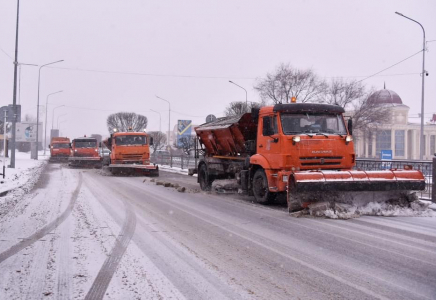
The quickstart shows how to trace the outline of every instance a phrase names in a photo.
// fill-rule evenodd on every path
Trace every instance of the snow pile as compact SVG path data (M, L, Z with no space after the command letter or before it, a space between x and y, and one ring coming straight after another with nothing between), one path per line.
M337 203L332 204L330 203L317 203L309 206L308 213L313 216L320 217L324 217L334 219L345 219L356 218L363 215L372 216L401 217L436 217L436 211L433 207L435 205L428 201L415 200L407 203L403 201L392 202L394 201L380 202L370 202L363 206Z
M30 159L30 154L28 153L17 152L16 155L15 168L6 168L6 175L4 179L0 176L0 191L3 195L0 199L0 219L18 203L22 196L31 190L37 181L47 162L48 157L40 156L40 160L34 160ZM9 165L9 158L7 158L6 165ZM4 162L0 160L0 167Z

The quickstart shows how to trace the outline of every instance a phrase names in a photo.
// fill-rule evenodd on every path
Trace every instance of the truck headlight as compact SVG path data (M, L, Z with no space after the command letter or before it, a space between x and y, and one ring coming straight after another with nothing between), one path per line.
M288 175L283 175L282 179L284 183L285 182L288 182Z
M77 152L79 150L76 149L73 151Z
M292 138L293 144L294 145L299 142L300 142L301 138L300 140L300 136L295 136Z

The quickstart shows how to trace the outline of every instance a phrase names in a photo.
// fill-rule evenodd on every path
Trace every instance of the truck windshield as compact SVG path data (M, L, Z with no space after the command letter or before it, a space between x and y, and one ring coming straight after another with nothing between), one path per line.
M70 148L70 147L69 143L56 143L52 144L53 148L56 149L61 149Z
M126 135L124 136L116 136L115 139L115 144L118 145L124 146L127 145L145 145L147 142L146 136L142 135Z
M347 134L344 122L342 116L337 114L302 113L300 114L281 114L281 122L284 134L287 135L296 134L313 133L336 134L343 135Z
M77 148L96 148L97 146L97 142L95 141L77 141L74 144L76 149Z

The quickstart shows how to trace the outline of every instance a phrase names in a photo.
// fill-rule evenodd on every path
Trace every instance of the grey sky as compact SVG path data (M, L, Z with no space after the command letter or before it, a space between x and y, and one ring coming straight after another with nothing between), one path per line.
M179 119L190 119L197 124L203 123L208 113L222 116L226 106L233 101L245 101L245 92L227 81L231 80L248 89L248 101L259 101L259 96L252 88L256 79L271 71L282 61L299 68L311 68L322 77L342 77L360 79L377 72L419 51L422 46L422 31L418 25L393 13L398 11L421 22L426 30L427 40L436 40L436 1L349 1L291 1L287 0L251 1L224 0L216 1L151 1L77 0L71 1L49 0L21 0L19 39L19 62L40 65L62 59L66 61L41 70L41 105L45 105L47 94L61 90L65 92L50 97L49 124L54 106L63 104L67 106L56 110L55 123L58 115L67 114L59 119L62 134L72 137L94 133L107 135L106 118L109 113L120 111L133 111L146 115L149 120L148 130L159 130L159 115L149 110L161 111L163 132L168 129L168 104L156 98L155 94L172 102L171 126ZM385 81L388 89L394 90L411 109L410 114L416 116L420 111L422 53L381 74L394 76L378 76L364 81L367 85L382 89ZM0 102L2 106L12 103L13 71L12 57L14 53L16 1L0 0ZM38 67L22 66L21 101L24 114L36 115ZM436 113L436 41L427 45L426 68L430 75L426 79L425 113Z

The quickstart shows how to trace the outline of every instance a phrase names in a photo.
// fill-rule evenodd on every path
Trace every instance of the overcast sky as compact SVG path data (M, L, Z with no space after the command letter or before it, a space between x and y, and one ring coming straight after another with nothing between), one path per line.
M180 119L190 119L195 124L203 124L208 113L221 117L226 107L231 101L245 101L245 91L227 82L231 80L247 89L249 101L259 101L259 97L253 86L257 80L275 69L281 62L289 63L298 68L310 68L323 78L340 77L359 80L384 69L422 50L422 31L419 25L393 13L397 11L420 22L425 28L427 41L436 40L436 0L391 1L375 0L349 1L236 0L196 1L163 0L159 1L133 0L21 0L18 62L41 65L63 59L65 62L41 69L41 108L44 112L47 94L64 91L49 98L49 127L53 108L58 105L66 105L55 110L54 125L59 121L62 134L73 138L94 133L107 135L106 118L111 112L132 111L146 115L149 121L148 130L159 130L159 114L149 110L160 111L162 131L168 129L168 104L155 96L159 96L171 102L171 127ZM383 85L399 94L405 104L410 107L410 115L417 117L421 106L421 79L422 53L378 75L362 82L381 90ZM12 104L13 78L13 64L16 17L16 0L0 0L0 105ZM23 114L36 115L38 67L22 66L20 97ZM425 109L428 119L436 110L436 42L429 42L426 58Z

